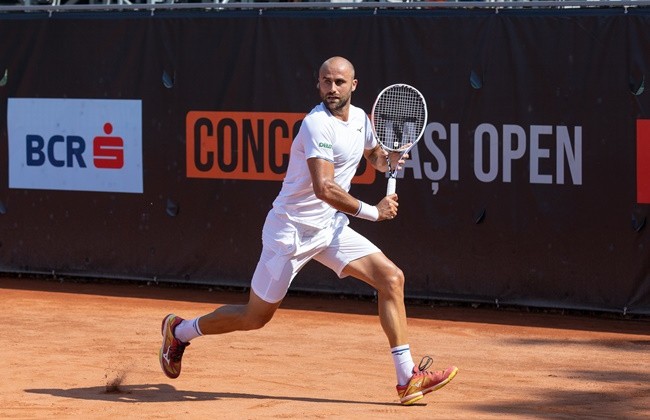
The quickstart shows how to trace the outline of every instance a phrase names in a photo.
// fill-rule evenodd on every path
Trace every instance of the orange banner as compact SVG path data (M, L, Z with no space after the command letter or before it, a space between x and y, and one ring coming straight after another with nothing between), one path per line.
M291 144L300 127L304 113L238 112L189 111L186 120L186 158L187 176L191 178L201 178L276 181L283 180L288 166ZM363 160L353 183L370 184L375 180L375 170Z

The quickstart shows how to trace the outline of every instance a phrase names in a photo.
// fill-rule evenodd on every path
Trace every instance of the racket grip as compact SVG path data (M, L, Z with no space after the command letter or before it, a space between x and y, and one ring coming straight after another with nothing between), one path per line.
M396 178L391 176L391 177L388 178L387 187L387 189L386 196L394 194L396 190Z

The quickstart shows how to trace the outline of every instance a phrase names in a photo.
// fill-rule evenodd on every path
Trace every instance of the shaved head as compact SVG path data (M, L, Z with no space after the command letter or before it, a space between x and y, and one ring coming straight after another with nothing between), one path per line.
M334 56L324 61L320 68L319 73L319 77L323 72L327 72L329 70L337 70L343 73L349 73L349 74L353 80L355 76L355 70L353 65L350 61L343 57L338 56Z

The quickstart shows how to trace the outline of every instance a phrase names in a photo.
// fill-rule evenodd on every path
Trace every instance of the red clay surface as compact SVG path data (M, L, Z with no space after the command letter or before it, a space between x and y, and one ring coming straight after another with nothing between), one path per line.
M160 321L170 311L187 318L203 314L224 303L245 303L247 294L129 284L105 284L0 278L3 330L0 357L3 373L0 385L0 418L231 418L235 419L293 418L454 419L525 418L597 418L630 419L650 418L650 323L647 319L633 320L462 307L409 307L410 344L417 360L428 353L438 367L455 363L460 369L458 376L447 387L428 395L417 405L405 408L397 403L391 357L372 302L289 296L273 320L263 330L197 338L185 352L181 377L169 381L159 369Z

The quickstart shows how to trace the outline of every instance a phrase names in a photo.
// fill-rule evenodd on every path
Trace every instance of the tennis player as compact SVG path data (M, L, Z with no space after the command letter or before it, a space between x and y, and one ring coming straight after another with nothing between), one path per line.
M162 370L170 379L180 376L182 355L191 340L199 336L258 329L270 321L286 294L294 277L306 263L313 259L332 269L340 277L352 276L367 283L377 291L380 323L387 337L396 371L398 395L402 404L409 405L421 399L424 395L445 385L457 374L457 368L452 366L440 371L427 370L433 361L426 355L417 367L413 361L407 337L407 321L404 300L404 276L401 270L367 239L349 227L348 215L376 222L393 219L398 211L397 194L384 197L377 205L366 204L349 194L351 182L361 158L365 157L376 170L386 173L389 159L392 167L400 167L404 163L398 153L388 153L381 148L373 133L370 120L363 110L351 104L351 97L358 84L352 63L342 57L331 57L320 66L317 87L322 101L305 117L291 148L289 166L280 192L267 216L262 232L263 249L252 279L249 300L246 305L225 305L208 314L192 319L185 320L173 314L167 315L162 322L163 340L159 355Z

